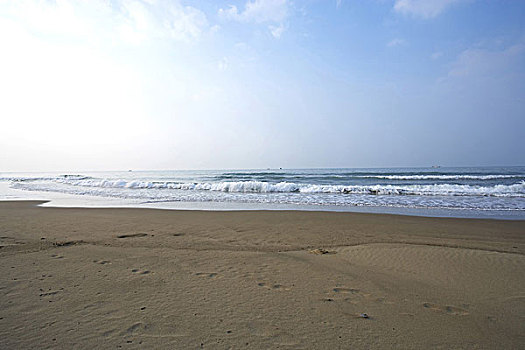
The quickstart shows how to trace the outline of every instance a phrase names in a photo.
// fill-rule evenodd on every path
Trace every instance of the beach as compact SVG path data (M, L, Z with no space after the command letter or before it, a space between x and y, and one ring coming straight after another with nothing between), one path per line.
M234 348L329 349L414 349L435 348L485 349L522 348L525 339L525 221L419 217L395 215L341 212L268 211L195 211L150 209L66 208L39 207L36 201L1 201L0 206L0 291L0 349L86 348L225 349Z

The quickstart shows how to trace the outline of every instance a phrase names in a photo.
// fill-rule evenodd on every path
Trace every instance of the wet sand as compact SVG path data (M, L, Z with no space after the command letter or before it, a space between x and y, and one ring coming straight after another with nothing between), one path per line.
M375 214L281 211L208 212L138 209L90 209L37 207L38 202L0 202L0 349L81 348L218 348L346 349L389 348L411 349L434 348L488 349L522 348L525 340L525 221L430 218Z

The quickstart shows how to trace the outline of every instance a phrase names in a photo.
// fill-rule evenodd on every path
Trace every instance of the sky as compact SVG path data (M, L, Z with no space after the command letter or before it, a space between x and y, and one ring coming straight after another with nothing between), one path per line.
M350 167L463 166L525 165L525 1L512 0L279 0L202 1L124 0L54 1L0 0L0 171L146 170Z

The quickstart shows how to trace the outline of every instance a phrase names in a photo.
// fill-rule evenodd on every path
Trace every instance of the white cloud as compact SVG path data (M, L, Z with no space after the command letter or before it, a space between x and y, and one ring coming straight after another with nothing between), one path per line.
M461 2L466 0L396 0L394 5L394 9L396 12L426 19L436 17L444 11L449 7L457 3Z
M122 9L121 17L120 32L125 34L125 38L131 38L132 42L141 42L148 39L159 38L169 38L181 41L191 41L200 38L202 34L210 29L206 16L202 11L190 6L183 6L177 2L162 2L158 3L150 0L146 2L137 0L133 1L126 1L122 0L120 5Z
M119 0L112 2L101 0L82 1L78 0L52 2L21 0L22 1L0 3L0 13L16 20L32 31L44 35L56 36L76 42L88 42L95 44L103 38L107 38L130 44L140 44L148 40L158 38L165 38L183 41L189 41L197 39L205 32L210 30L205 14L196 8L189 6L183 6L178 2L161 2L133 0Z
M515 92L522 88L525 72L523 68L523 61L525 58L525 37L513 44L503 47L499 46L495 47L473 47L465 50L458 55L455 61L450 64L447 74L436 80L442 86L446 86L448 90L475 91L479 90L488 91L494 91L500 94L508 93L508 96L512 96Z
M399 38L395 38L388 42L387 45L389 47L393 47L407 45L406 40Z
M268 29L274 38L279 39L286 29L283 23L288 16L289 9L288 8L289 5L287 0L248 0L245 5L244 10L240 11L236 6L232 5L225 9L219 9L218 13L219 17L230 20L247 23L255 23L259 24L264 23L275 23L268 25Z
M285 31L285 26L281 23L279 26L269 25L269 29L271 33L274 38L279 39L284 31Z
M234 5L230 5L229 8L226 9L220 8L218 12L219 17L232 20L240 20L240 18L238 10L236 6Z
M448 78L461 77L501 77L504 75L512 75L513 67L520 65L525 54L525 38L514 45L501 49L497 49L493 50L481 48L471 48L463 51L452 65L448 73Z
M179 40L186 40L186 41L200 37L203 31L208 29L208 23L205 14L201 11L193 7L189 6L182 7L182 6L175 5L170 8L168 14L169 14L166 24L170 31L172 37ZM212 30L216 30L213 27Z
M218 15L229 20L234 20L242 22L253 22L257 23L272 22L282 22L288 17L288 4L287 0L254 0L252 1L248 0L245 5L244 11L239 11L237 7L233 5L226 9L219 9Z

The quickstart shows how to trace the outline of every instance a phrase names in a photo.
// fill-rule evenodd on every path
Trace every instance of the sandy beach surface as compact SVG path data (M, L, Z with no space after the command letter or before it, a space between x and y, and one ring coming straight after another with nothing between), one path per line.
M512 349L525 348L525 221L510 221L416 217L372 214L286 211L255 211L219 212L136 209L90 209L37 207L38 202L0 202L0 349L40 349L44 348L85 349L145 348L158 349L238 348L323 349Z

